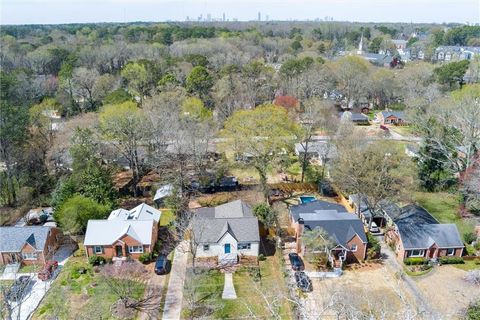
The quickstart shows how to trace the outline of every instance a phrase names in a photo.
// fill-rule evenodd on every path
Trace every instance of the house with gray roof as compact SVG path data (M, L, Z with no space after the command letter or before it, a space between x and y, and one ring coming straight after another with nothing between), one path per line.
M425 209L419 206L411 204L401 208L401 213L394 218L394 228L386 233L386 240L394 245L397 256L401 260L411 257L422 257L428 259L435 260L443 256L454 256L461 257L464 249L464 245L457 228L455 224L441 224Z
M408 122L404 113L405 112L399 111L381 111L376 114L376 119L383 125L387 124L400 125L406 125L409 123Z
M307 150L305 151L305 143L295 143L295 154L301 158L306 152L309 158L318 161L320 165L323 165L330 160L338 158L338 152L335 145L328 141L310 141L307 146Z
M196 259L209 258L218 259L218 263L235 263L249 257L257 257L259 253L259 246L260 240L258 220L253 214L252 209L244 202L240 200L236 200L216 207L208 208L206 207L197 209L192 221L193 241L196 248Z
M365 260L368 243L364 227L362 222L355 214L349 213L345 207L340 204L319 200L308 202L290 207L290 225L295 231L296 245L297 253L302 254L307 250L302 242L302 236L306 230L313 230L317 228L323 229L334 243L334 247L330 251L330 255L334 266L339 267L345 261L350 262L361 261Z
M62 234L60 230L54 227L42 226L13 226L9 227L0 227L0 264L20 263L26 265L34 264L44 266L45 262L52 258L60 243Z

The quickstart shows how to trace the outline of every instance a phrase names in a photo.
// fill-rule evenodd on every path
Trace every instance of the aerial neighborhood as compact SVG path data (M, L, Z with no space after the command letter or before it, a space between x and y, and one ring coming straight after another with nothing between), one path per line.
M52 24L2 24L0 31L0 313L3 319L458 319L480 319L480 25L451 23L372 23L336 21L329 19L275 21L259 14L252 22L209 15L187 16L186 21Z

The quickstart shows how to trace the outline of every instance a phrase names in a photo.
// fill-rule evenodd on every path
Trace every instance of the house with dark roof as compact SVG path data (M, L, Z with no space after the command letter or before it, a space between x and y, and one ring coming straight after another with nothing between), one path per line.
M360 125L367 125L369 124L369 120L368 116L364 114L359 112L354 112L347 111L343 112L340 112L340 117L342 121L350 121L355 124Z
M387 242L394 245L397 256L401 260L411 257L421 257L434 260L443 256L454 256L461 257L464 249L464 245L457 228L455 224L441 224L425 209L416 205L408 205L401 208L401 213L393 219L394 224L394 228L388 231L385 236Z
M376 119L383 125L387 124L400 125L407 125L408 123L404 114L404 112L400 111L381 111L376 114Z
M209 258L218 259L218 263L232 262L235 263L253 257L257 257L259 253L259 246L260 240L258 220L253 214L252 210L246 203L240 200L236 200L213 208L200 208L196 210L192 223L193 239L196 245L196 259Z
M307 155L310 159L318 161L320 165L323 165L330 160L338 158L338 152L336 147L333 143L326 141L309 141L307 151L304 147L304 144L298 143L295 144L295 154L300 157L303 157L304 154L307 153Z
M52 258L60 243L62 235L60 230L54 227L40 226L13 226L11 227L0 227L0 264L20 263L26 265L36 264L39 265L44 265L46 261Z
M302 242L302 236L306 230L313 230L316 228L321 228L327 233L335 244L330 253L330 257L334 260L332 265L339 267L345 261L349 262L362 261L365 259L367 250L367 239L362 221L355 215L347 212L346 208L340 204L319 200L312 201L290 207L290 226L295 230L296 246L297 253L304 254L306 249Z

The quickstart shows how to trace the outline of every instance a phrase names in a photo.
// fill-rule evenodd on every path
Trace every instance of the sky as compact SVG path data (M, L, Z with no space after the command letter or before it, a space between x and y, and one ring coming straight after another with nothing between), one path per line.
M441 22L480 23L480 0L255 0L243 0L239 1L225 0L63 0L0 0L0 24L46 24L100 22L165 21L171 20L184 21L188 15L192 20L202 15L205 19L209 13L212 18L221 18L224 12L227 19L231 20L235 18L241 21L256 20L260 11L262 20L266 19L268 14L269 20L305 20L324 19L328 16L338 21L381 22Z

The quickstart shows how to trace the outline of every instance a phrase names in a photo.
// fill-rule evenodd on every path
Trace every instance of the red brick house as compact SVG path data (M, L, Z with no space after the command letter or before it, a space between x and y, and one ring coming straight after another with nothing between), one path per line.
M421 257L434 260L443 256L454 256L461 257L464 249L464 245L461 239L457 228L455 224L440 224L428 211L421 207L414 205L408 205L401 208L401 214L393 220L394 224L393 228L386 232L385 237L386 241L394 246L397 257L400 260L411 257Z
M326 231L332 240L336 243L335 247L331 249L330 256L333 260L334 267L340 267L343 262L355 262L362 261L366 258L367 246L368 243L362 222L356 215L349 213L342 205L319 200L313 201L290 207L290 221L291 227L295 230L296 246L297 253L303 255L306 249L302 242L302 236L305 230L313 230L316 228L320 228Z
M403 112L399 111L382 111L376 114L376 119L383 125L387 124L398 125L407 125L408 123L405 116Z
M18 227L15 226L11 227L0 227L0 264L20 263L24 265L44 265L46 261L51 260L54 254L58 248L62 237L62 233L58 228L45 226L28 226Z
M114 259L125 260L129 257L136 259L144 253L152 253L158 236L158 224L153 220L89 220L86 234L84 242L87 258L93 255L101 256L107 259Z

